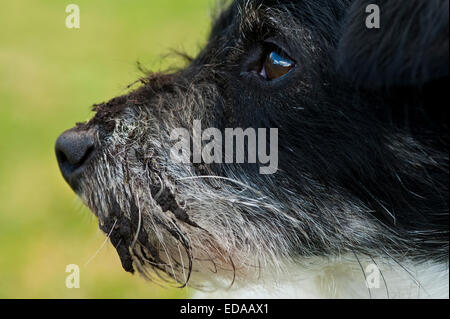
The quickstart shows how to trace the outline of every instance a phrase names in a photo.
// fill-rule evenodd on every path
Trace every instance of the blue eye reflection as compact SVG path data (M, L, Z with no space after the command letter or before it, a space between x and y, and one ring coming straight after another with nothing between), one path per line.
M291 60L287 58L281 56L275 52L271 52L269 58L270 59L272 64L277 65L284 68L289 68L293 66L294 62Z
M261 77L268 81L270 81L281 78L290 72L294 68L295 64L292 60L281 55L274 51L273 51L268 54L260 72Z

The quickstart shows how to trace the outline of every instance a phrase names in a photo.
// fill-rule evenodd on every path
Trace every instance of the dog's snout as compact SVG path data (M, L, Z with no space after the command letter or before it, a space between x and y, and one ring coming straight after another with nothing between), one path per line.
M88 131L72 129L63 133L57 140L55 148L57 160L63 176L72 188L76 190L78 183L78 179L86 164L92 156L95 150L94 143L94 136Z

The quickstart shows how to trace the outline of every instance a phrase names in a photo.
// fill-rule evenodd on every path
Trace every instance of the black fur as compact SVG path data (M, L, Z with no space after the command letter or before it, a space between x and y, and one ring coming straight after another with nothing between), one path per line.
M182 110L170 110L180 96L190 96L189 87L204 88L213 86L217 93L195 97L208 102L206 108L193 110L191 114L218 128L279 128L279 170L275 175L262 176L252 165L195 165L197 175L218 175L240 180L276 200L279 208L299 223L294 226L290 221L264 209L243 213L249 224L266 229L268 233L279 233L283 241L289 243L289 256L338 255L348 252L410 260L448 262L448 127L447 123L448 47L448 0L373 1L381 7L381 29L367 29L365 25L365 6L370 2L365 0L245 1L236 0L216 19L207 46L186 68L169 75L152 75L142 80L144 86L127 95L97 106L97 116L87 125L100 131L102 141L98 147L104 149L115 123L125 116L125 110L135 111L144 117L150 113L162 122L168 121L188 127L193 118L181 118ZM267 49L274 46L281 48L296 62L296 68L283 78L270 82L262 80L252 70ZM158 204L165 207L175 207L175 219L195 228L205 227L202 220L190 220L192 212L181 210L169 191L163 195L170 202ZM132 270L129 253L125 248L124 259L128 270ZM236 233L238 243L247 245L244 235ZM147 144L145 137L138 137L137 145ZM135 158L141 151L144 164L146 148L141 147ZM121 235L133 234L133 226Z
M378 238L355 243L356 248L369 252L380 247L389 247L393 255L407 255L420 258L448 260L448 138L446 85L448 81L448 1L377 1L382 11L382 25L380 30L366 29L364 8L372 1L253 1L252 9L261 6L254 21L248 17L238 0L219 19L214 28L208 46L189 68L197 68L206 63L218 64L215 70L224 78L216 79L222 87L225 109L219 118L222 127L278 127L280 131L280 170L269 186L275 194L279 187L287 184L298 196L340 212L342 204L349 201L371 213L364 218L379 220L386 232L380 232ZM240 76L245 69L245 61L266 39L274 37L298 63L298 70L291 76L277 83L262 83ZM364 237L364 225L352 225L352 219L347 216L335 217L342 222L337 226L327 216L321 217L320 208L312 207L310 212L325 228L346 227L352 238ZM267 21L274 15L264 13L267 8L276 11L280 19L276 25ZM277 194L280 201L289 201L287 194ZM261 187L267 187L267 180L261 180ZM248 24L242 27L242 19L249 19ZM301 106L302 110L295 110L294 106ZM314 247L326 251L328 247ZM395 240L403 243L397 247Z

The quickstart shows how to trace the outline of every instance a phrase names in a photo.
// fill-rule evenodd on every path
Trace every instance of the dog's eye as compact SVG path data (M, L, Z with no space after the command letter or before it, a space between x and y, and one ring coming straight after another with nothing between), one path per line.
M262 77L268 81L274 80L282 77L291 71L295 67L295 63L283 53L278 51L270 51L267 55L259 73L261 77Z

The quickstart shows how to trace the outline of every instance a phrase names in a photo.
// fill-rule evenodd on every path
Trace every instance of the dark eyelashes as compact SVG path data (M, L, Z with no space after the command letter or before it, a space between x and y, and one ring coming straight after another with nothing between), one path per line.
M272 81L281 78L286 75L295 68L296 62L282 49L276 45L270 42L266 42L256 51L256 55L254 51L251 58L252 62L248 64L248 71L258 74L261 79L267 81Z

